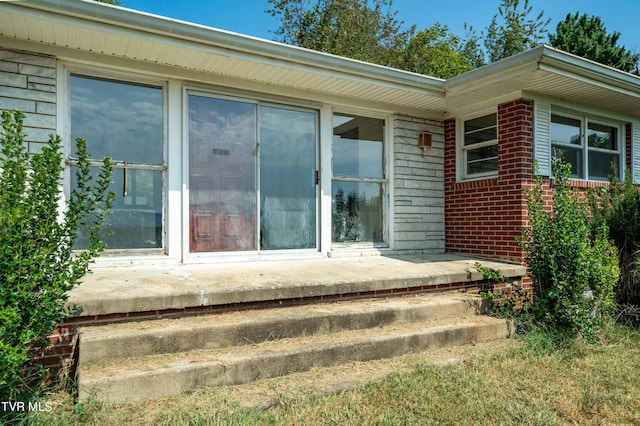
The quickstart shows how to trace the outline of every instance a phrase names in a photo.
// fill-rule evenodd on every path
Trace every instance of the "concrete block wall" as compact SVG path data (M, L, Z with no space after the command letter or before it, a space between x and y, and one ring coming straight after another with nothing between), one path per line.
M444 157L444 129L441 121L398 115L394 119L394 229L395 249L401 251L410 251L428 253L440 253L444 251L445 230L444 225L444 202L445 198L443 181L444 173L443 161ZM432 134L432 147L425 150L418 147L418 135L423 132Z
M454 119L445 121L445 146L446 230L446 251L465 253L520 262L524 261L523 253L515 240L521 233L521 227L526 224L526 201L522 191L524 186L532 184L533 177L533 102L520 99L498 106L498 142L499 168L497 177L488 179L460 182L456 182L456 128Z
M29 151L36 154L49 139L49 135L56 133L56 58L48 56L36 55L30 53L0 49L0 110L18 110L25 113L24 130Z

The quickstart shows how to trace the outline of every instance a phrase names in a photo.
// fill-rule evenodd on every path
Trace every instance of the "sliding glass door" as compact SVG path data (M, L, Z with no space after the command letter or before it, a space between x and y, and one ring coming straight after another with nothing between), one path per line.
M302 111L269 106L259 106L260 138L260 181L260 248L264 250L283 249L306 249L316 248L316 113L312 111Z
M317 139L317 112L262 104L254 102L192 94L188 96L189 110L189 167L190 253L271 250L308 249L316 247L317 224L316 165Z

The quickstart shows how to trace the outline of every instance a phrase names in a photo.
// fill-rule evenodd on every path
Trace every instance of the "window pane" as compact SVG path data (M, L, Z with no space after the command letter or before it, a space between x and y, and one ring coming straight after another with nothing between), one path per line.
M111 212L107 217L108 229L112 234L104 240L108 249L162 248L162 172L150 170L137 170L117 168L113 170L113 178L109 190L114 192L116 196ZM89 242L87 233L84 229L80 233L76 246L77 250L86 248ZM72 178L72 188L76 185L75 173L77 169L74 166L71 170ZM90 167L91 172L94 178L99 174L99 167Z
M362 182L353 182L333 181L332 200L332 242L365 242L380 243L384 242L383 229L383 215L382 208L383 196L382 185L378 183Z
M244 251L256 249L256 190L257 106L252 103L190 95L188 99L189 105L189 189L190 223L190 252Z
M364 117L340 115L335 114L333 120L333 176L341 176L384 179L383 162L384 120Z
M259 108L260 117L260 248L265 250L270 249L300 249L316 247L316 185L315 181L316 159L316 116L314 112L262 106Z
M562 147L558 147L554 146L552 149L554 158L561 156L565 162L571 164L571 177L576 178L584 178L584 173L582 169L582 163L583 165L582 156L582 150Z
M594 151L590 150L589 153L589 179L600 180L607 180L611 172L611 164L613 163L619 171L619 154Z
M465 135L464 140L464 145L466 146L481 142L485 142L493 140L497 140L497 121L496 114L490 114L485 116L465 121L464 126L464 131Z
M70 80L71 88L71 136L74 141L79 137L86 139L90 158L101 159L107 156L113 160L147 164L163 164L163 107L161 88L91 78L72 75Z
M551 139L552 143L570 144L577 145L581 145L580 137L581 131L581 124L580 120L555 115L551 115Z
M469 175L491 172L496 172L498 169L498 146L497 143L495 144L474 149L468 149L466 152L466 174Z
M476 174L490 172L495 172L498 168L498 158L496 157L489 158L467 163L467 175Z
M594 147L604 149L616 151L617 149L617 133L616 128L609 126L592 123L589 123L588 128L588 143L590 147Z
M479 148L467 150L467 159L469 163L480 160L494 159L494 157L497 162L498 152L498 144L487 146Z

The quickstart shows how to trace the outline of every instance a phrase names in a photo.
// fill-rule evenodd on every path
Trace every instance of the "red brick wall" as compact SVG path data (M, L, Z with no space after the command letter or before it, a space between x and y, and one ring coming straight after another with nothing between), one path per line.
M497 106L499 171L496 178L465 182L456 182L456 126L455 119L445 120L445 246L447 251L464 253L519 262L524 263L524 255L518 245L516 238L521 235L521 227L528 225L526 200L522 189L533 187L533 102L520 99ZM581 199L585 199L587 189L607 185L607 183L581 180L571 180L570 184ZM625 131L626 158L625 165L630 168L631 136L631 126L627 125ZM552 190L549 178L544 178L546 206L551 206Z
M458 252L522 262L523 254L516 241L526 217L526 202L522 193L523 185L530 183L533 178L533 105L531 101L521 99L497 106L499 170L497 178L465 182L456 182L456 128L454 119L445 121L445 208L446 250L450 252Z

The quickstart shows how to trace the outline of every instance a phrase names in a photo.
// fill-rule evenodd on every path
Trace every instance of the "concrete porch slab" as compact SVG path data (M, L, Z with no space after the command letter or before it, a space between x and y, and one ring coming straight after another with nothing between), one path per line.
M450 254L435 255L376 256L332 258L188 265L110 268L106 267L95 267L79 286L70 292L69 304L79 306L81 317L141 312L147 312L208 306L225 305L385 291L423 286L431 286L478 281L484 279L474 266L476 261L509 277L520 277L526 273L523 266Z

